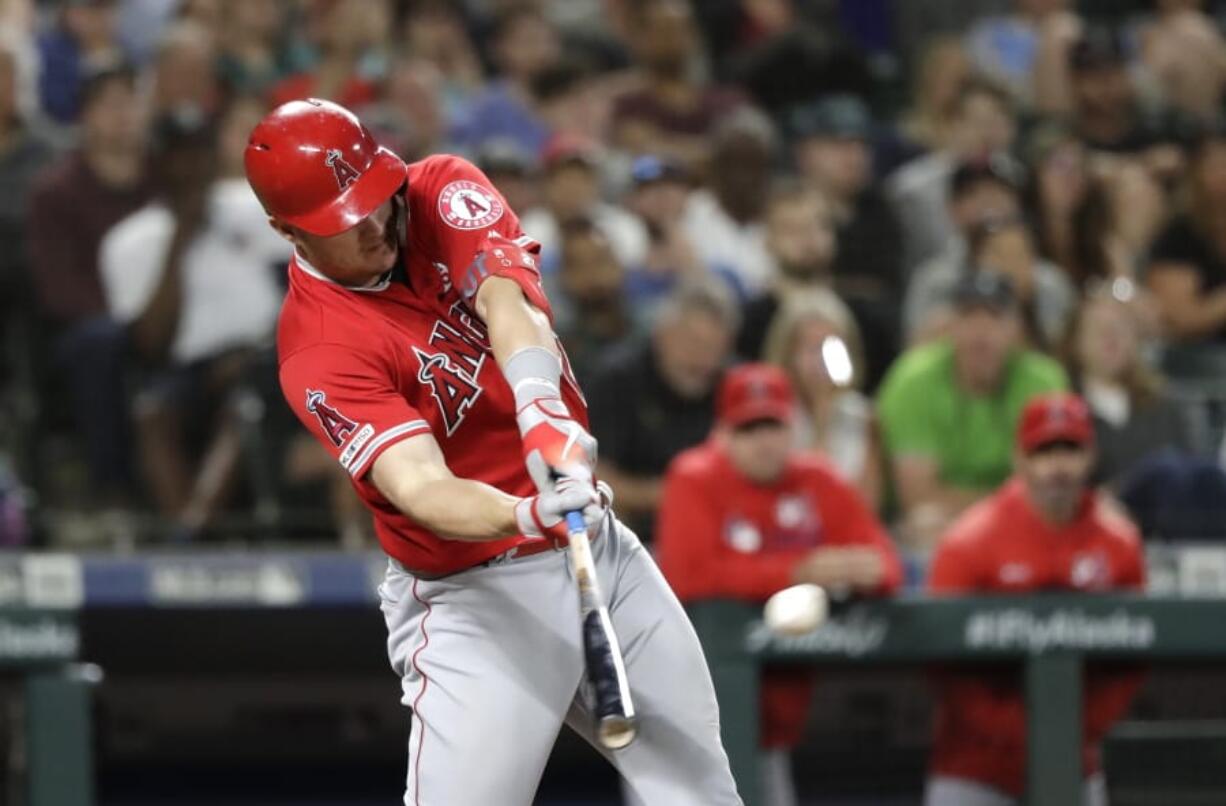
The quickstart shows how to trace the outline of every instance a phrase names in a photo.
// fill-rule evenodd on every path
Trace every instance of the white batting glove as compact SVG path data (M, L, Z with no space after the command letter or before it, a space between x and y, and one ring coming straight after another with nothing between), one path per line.
M595 439L572 417L561 398L537 398L516 413L521 432L523 453L527 470L539 490L545 490L556 477L571 477L591 483L596 459L597 444Z
M520 533L528 537L549 539L561 547L568 542L568 529L565 519L567 512L580 511L590 534L603 518L607 506L601 492L589 482L571 477L563 477L545 491L533 496L521 499L515 506L515 517Z

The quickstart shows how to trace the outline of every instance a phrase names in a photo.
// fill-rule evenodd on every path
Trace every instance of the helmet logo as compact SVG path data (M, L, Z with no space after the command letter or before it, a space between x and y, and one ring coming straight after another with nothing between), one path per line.
M326 151L325 164L332 169L340 190L343 190L359 178L360 174L343 156L342 152L338 149L330 149Z

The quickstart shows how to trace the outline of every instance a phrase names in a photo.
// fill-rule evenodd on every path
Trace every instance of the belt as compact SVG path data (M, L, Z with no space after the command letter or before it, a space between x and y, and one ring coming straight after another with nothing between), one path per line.
M512 560L524 558L549 551L565 551L566 545L557 543L548 539L536 539L524 542L478 564L478 567L486 567L503 564Z
M393 557L391 561L402 571L418 578L429 581L441 579L475 568L498 566L517 559L521 559L550 551L564 551L567 547L566 543L540 538L542 539L531 539L472 566L443 574L431 574L418 572L405 566ZM612 517L612 509L606 511L601 529L598 529L594 541L598 538Z
M432 573L419 571L411 568L394 558L390 558L391 563L399 570L416 578L428 581L435 581L456 575L475 568L492 567L504 564L516 559L520 559L550 551L560 551L565 550L565 545L556 545L553 540L541 539L534 539L510 548L486 560L464 568L444 573Z

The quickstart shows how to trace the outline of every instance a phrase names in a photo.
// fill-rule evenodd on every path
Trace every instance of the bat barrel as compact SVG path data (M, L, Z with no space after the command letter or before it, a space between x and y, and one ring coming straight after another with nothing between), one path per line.
M597 737L604 747L615 750L627 746L636 736L635 713L620 647L606 606L601 598L585 524L581 513L569 512L566 519L571 538L569 551L578 591L585 666L594 696L594 713L597 723Z

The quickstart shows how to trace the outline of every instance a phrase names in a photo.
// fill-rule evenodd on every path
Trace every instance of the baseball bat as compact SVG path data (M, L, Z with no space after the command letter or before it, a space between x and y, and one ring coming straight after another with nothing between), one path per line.
M595 693L595 709L598 739L604 747L614 750L623 748L632 742L637 732L636 718L621 650L599 586L586 527L581 513L569 512L566 519L569 533L568 555L578 590L583 645L587 674Z

